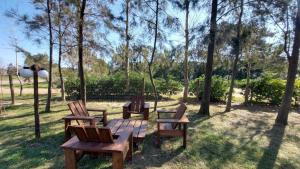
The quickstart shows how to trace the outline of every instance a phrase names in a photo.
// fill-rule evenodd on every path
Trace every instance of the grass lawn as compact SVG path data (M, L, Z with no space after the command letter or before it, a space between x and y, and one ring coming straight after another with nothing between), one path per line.
M214 169L223 168L234 168L238 169L247 168L262 168L260 169L282 168L287 169L300 168L300 117L299 110L294 110L289 117L289 124L286 128L273 125L277 109L276 107L233 105L233 111L224 114L224 104L215 104L211 106L212 117L201 117L196 114L199 108L199 103L188 103L188 115L191 122L188 131L188 145L186 149L181 148L182 142L182 138L163 139L161 150L155 147L155 133L156 125L154 121L156 117L156 113L151 114L150 124L147 137L134 154L132 162L126 162L126 168L168 168L172 169L181 168L193 169L210 168ZM66 103L58 101L53 101L51 114L42 112L45 105L45 95L41 96L40 116L41 128L41 138L38 142L34 138L33 100L31 94L27 94L21 97L17 96L17 105L6 108L6 112L0 116L0 168L6 169L11 168L63 168L64 161L63 150L59 147L64 141L64 124L62 118L69 113ZM111 168L111 157L100 157L97 158L86 156L78 162L78 168ZM121 107L124 102L94 102L88 102L88 107L103 107L108 109L108 112L121 112ZM170 109L174 108L178 102L178 99L159 102L159 108ZM121 115L109 115L108 118L111 119L122 116ZM9 99L8 94L5 94L5 99Z

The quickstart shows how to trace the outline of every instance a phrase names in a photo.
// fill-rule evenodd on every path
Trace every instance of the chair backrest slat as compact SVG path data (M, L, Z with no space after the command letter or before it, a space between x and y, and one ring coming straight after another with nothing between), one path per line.
M144 103L144 97L142 96L135 96L133 97L132 97L131 101L130 110L132 111L139 112L143 111L142 108L144 106L142 106Z
M183 103L182 103L177 107L175 115L174 114L173 118L176 119L180 120L183 116L187 108L185 104ZM172 128L175 129L177 127L178 123L172 123Z
M74 131L80 141L91 142L107 143L111 143L115 142L113 140L112 134L109 128L104 127L100 128L98 128L94 126L86 126L81 125L77 126L69 126L70 128L70 130Z
M80 141L87 141L88 140L86 132L83 127L81 127L69 126L70 130L72 130L76 135Z
M86 108L83 104L81 100L77 101L76 101L68 103L69 108L74 116L89 116L89 115Z

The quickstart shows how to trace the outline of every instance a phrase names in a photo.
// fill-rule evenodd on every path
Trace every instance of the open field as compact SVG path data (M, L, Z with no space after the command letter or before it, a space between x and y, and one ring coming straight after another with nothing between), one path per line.
M276 115L277 107L257 106L253 105L247 107L239 104L235 104L232 111L228 113L223 113L225 106L222 104L215 104L211 106L212 117L200 117L197 113L200 104L192 100L188 105L188 116L191 121L188 130L188 145L186 150L181 148L182 140L178 138L164 139L161 149L155 148L155 135L156 125L155 123L156 113L151 113L150 125L147 136L143 144L140 145L138 150L134 152L133 161L126 163L126 168L164 168L168 169L185 168L189 169L224 168L231 168L235 169L248 168L262 168L260 169L282 168L287 169L300 168L300 164L299 160L300 156L300 110L293 110L289 118L289 124L286 128L273 125ZM59 146L63 143L64 137L64 124L62 118L69 113L66 103L58 101L58 93L56 92L52 107L52 113L44 113L43 111L45 104L46 95L41 94L40 119L41 117L41 140L37 142L34 138L34 132L33 103L32 94L25 94L23 97L17 96L17 105L6 108L6 112L0 116L0 168L63 168L63 152ZM78 163L79 168L111 168L110 157L99 157L97 158L86 156ZM109 113L114 112L121 112L121 108L124 101L112 102L105 102L89 101L87 107L102 107L107 108ZM159 109L174 109L179 100L172 99L159 102ZM107 116L110 119L121 117L121 114ZM5 100L9 99L8 94L4 94Z

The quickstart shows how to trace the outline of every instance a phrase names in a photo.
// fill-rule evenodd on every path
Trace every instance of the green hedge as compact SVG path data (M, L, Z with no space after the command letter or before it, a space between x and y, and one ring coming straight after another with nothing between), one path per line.
M250 83L251 94L253 99L258 102L267 102L271 104L278 105L281 103L285 90L286 80L264 76L257 79L252 79ZM300 79L297 79L295 83L295 89L293 97L294 102L298 102L300 98ZM241 88L245 88L246 85L241 85Z
M227 81L223 78L219 76L212 76L211 95L210 100L213 102L220 101L224 101L226 96L226 94L228 87ZM200 99L202 97L204 89L204 76L200 76L200 77L191 81L190 82L190 91Z
M143 80L143 75L135 72L131 72L129 77L130 79L130 84L129 91L125 92L126 79L123 72L119 72L111 76L97 77L94 76L86 78L86 89L87 99L104 99L113 97L123 99L121 98L127 99L127 96L130 96L140 94L142 90ZM174 94L174 92L181 90L181 83L171 80L166 81L161 79L155 79L155 82L159 95L164 94ZM68 96L73 99L79 99L79 91L80 83L78 78L73 78L71 77L66 80L65 85L65 90ZM149 78L146 78L145 83L145 94L147 98L153 98L154 94L152 88Z

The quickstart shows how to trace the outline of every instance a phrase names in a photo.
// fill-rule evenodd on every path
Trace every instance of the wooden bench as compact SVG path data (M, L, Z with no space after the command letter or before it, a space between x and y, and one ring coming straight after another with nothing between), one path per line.
M117 135L120 132L127 128L132 128L133 130L133 142L136 143L143 141L146 135L146 133L148 125L148 121L146 120L125 119L124 119L114 119L110 121L106 127L110 128L113 135Z
M159 148L160 146L160 137L170 136L174 137L175 136L183 137L183 147L186 148L187 127L187 125L189 122L188 118L186 117L185 112L187 108L185 104L183 103L181 103L177 108L176 110L159 110L157 111L158 115L158 119L156 120L157 124L157 144ZM167 114L165 113L170 113L175 115L171 118L165 119L167 118L161 118L161 114Z
M122 132L120 131L117 136L113 137L110 129L105 127L99 128L92 126L70 126L70 130L72 130L76 135L62 145L60 146L64 149L65 161L65 169L76 169L77 167L76 162L81 158L83 154L94 154L92 155L107 153L112 154L112 169L124 169L124 163L125 159L132 160L132 129L128 128L123 128Z
M144 100L144 96L136 96L132 97L130 102L125 103L123 106L123 119L127 119L131 117L131 114L139 114L143 116L143 120L148 120L149 118L149 110L150 106L149 103L145 103Z
M76 121L78 125L87 125L87 124L95 126L97 122L102 122L104 127L107 123L107 113L106 109L87 109L80 99L79 101L76 101L68 103L68 106L72 114L67 116L63 118L65 122L65 140L67 140L71 138L71 133L68 129L68 126L70 126L72 121ZM102 112L102 115L98 116L91 116L89 113L89 111L93 111Z

